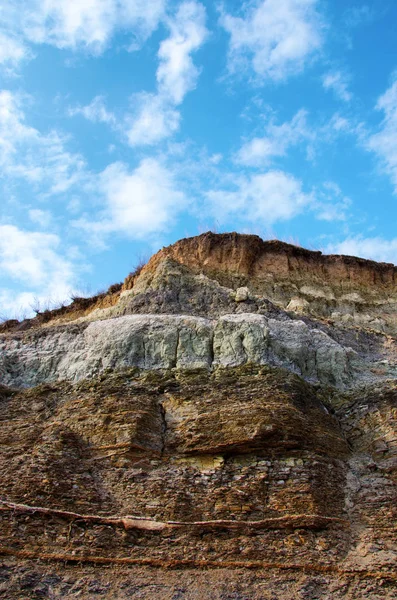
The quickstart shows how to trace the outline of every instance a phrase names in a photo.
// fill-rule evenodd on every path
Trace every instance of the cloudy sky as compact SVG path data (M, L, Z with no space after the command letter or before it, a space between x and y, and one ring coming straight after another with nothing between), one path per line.
M104 0L0 0L0 316L30 314L31 306L68 299L71 293L91 294L123 279L139 261L178 239L211 230L255 233L264 238L277 238L327 252L351 254L397 263L397 44L395 33L397 6L395 0L255 0L248 1Z

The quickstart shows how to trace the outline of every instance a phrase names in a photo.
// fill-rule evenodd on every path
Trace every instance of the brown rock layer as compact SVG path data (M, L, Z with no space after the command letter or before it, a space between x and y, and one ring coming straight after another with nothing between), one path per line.
M4 393L1 401L0 476L2 483L0 509L0 551L11 566L13 559L40 558L55 561L81 561L94 564L191 568L242 568L296 570L295 583L304 572L328 574L327 586L336 580L350 582L357 575L367 582L381 577L393 584L397 537L392 523L395 518L396 465L394 460L396 395L394 384L360 393L329 395L280 369L247 365L241 368L191 372L143 373L133 370L110 374L76 384L47 385L23 391ZM259 590L252 584L249 598L260 598Z
M260 277L265 278L269 275L282 279L300 278L307 282L312 279L332 284L342 285L355 282L370 286L374 284L393 285L397 277L397 267L391 264L376 262L356 257L339 255L324 255L319 251L312 251L276 240L264 241L258 236L233 233L223 234L213 234L209 232L199 236L182 240L158 253L153 260L161 258L161 252L188 266L199 267L204 266L205 270L216 272L222 271L234 275L240 275L252 278Z

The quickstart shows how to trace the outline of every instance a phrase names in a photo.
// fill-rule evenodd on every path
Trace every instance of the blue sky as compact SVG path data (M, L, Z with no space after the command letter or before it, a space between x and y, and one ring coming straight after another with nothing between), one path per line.
M326 252L351 254L397 263L397 45L395 31L397 4L391 0L361 2L341 0L262 0L221 2L157 0L0 0L0 316L30 315L32 305L44 307L78 294L91 294L123 279L139 261L178 239L211 230L254 233L266 238L277 238Z

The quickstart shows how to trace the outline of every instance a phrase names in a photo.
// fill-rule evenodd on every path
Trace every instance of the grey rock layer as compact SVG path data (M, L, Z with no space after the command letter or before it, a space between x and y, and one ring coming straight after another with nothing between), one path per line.
M236 366L249 362L281 366L299 374L307 379L339 387L345 387L361 376L362 362L353 350L338 343L321 330L311 328L301 320L281 321L261 315L245 313L221 316L218 320L191 316L157 315L128 315L72 327L49 329L26 336L0 337L0 382L5 385L20 387L33 386L43 382L65 379L74 381L94 376L104 370L135 366L145 370L179 368L203 368Z

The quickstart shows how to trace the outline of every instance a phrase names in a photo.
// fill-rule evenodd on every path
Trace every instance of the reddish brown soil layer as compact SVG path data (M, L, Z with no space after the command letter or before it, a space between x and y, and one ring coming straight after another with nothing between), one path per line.
M319 251L312 251L276 240L264 241L259 236L233 233L215 234L209 232L196 237L183 239L157 253L152 258L143 270L150 270L165 257L170 257L178 262L196 270L215 275L224 274L243 278L248 277L251 282L254 278L265 279L272 277L278 280L290 279L315 280L328 285L334 283L342 286L350 284L392 286L397 282L397 267L391 264L376 262L356 257L339 255L324 255Z

